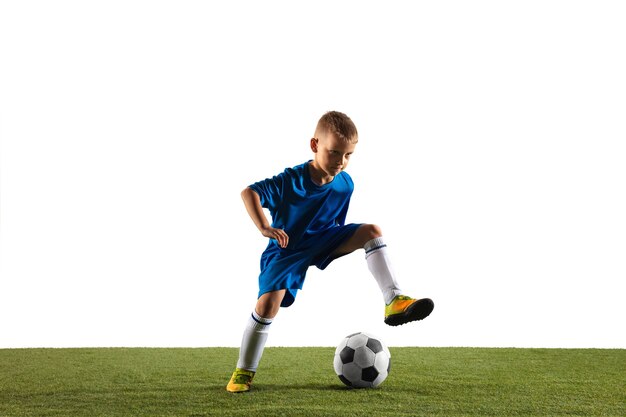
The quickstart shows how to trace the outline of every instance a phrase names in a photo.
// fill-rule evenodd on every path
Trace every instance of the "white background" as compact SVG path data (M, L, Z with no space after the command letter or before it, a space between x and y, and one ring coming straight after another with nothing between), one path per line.
M400 283L409 295L433 297L437 307L428 320L394 329L383 325L383 300L360 252L338 260L323 272L312 268L294 306L278 313L267 345L335 345L343 336L359 330L377 334L391 346L626 347L624 289L626 263L626 6L620 1L565 1L383 2L201 1L2 1L0 9L0 251L0 347L133 346L237 346L256 297L259 256L267 243L248 218L239 195L244 186L312 158L308 143L320 115L333 108L350 114L361 134L349 171L356 185L347 221L376 223L382 226Z

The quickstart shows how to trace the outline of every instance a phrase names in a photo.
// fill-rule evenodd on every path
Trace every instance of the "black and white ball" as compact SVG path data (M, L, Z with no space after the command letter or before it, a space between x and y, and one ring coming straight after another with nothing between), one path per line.
M375 387L381 384L387 377L389 373L391 364L391 356L389 350L381 340L374 336L366 333L360 332L345 337L338 346L335 352L334 361L334 369L340 380L350 387L359 388Z

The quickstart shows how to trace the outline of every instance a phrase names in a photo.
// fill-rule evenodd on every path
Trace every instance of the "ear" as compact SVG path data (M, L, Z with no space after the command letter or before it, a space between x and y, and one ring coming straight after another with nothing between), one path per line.
M310 140L310 144L311 150L315 153L317 153L318 149L319 138L313 138Z

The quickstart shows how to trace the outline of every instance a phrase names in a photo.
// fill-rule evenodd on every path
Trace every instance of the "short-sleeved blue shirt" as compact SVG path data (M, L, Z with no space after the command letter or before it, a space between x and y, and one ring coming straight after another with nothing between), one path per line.
M322 185L315 184L310 176L309 162L290 168L275 176L249 185L259 196L262 207L269 209L272 219L272 227L283 229L290 238L287 248L280 248L276 240L271 239L261 258L261 273L259 279L259 296L267 292L280 289L288 289L282 304L286 306L293 304L297 290L302 288L307 269L312 264L323 270L333 259L329 255L356 231L360 224L345 224L349 203L354 187L351 177L345 172L341 172L329 183Z

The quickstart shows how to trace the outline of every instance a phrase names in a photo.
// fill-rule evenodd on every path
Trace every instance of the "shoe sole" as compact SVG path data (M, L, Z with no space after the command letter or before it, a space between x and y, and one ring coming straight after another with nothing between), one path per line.
M251 387L250 385L236 386L238 385L229 385L231 384L227 385L226 390L231 393L242 393L250 391Z
M227 388L227 391L234 394L239 394L248 392L250 391L249 387L248 389L240 390L231 390Z
M434 302L428 298L418 300L408 307L404 312L388 316L384 320L387 325L394 326L402 325L414 321L422 320L430 315L434 308Z

